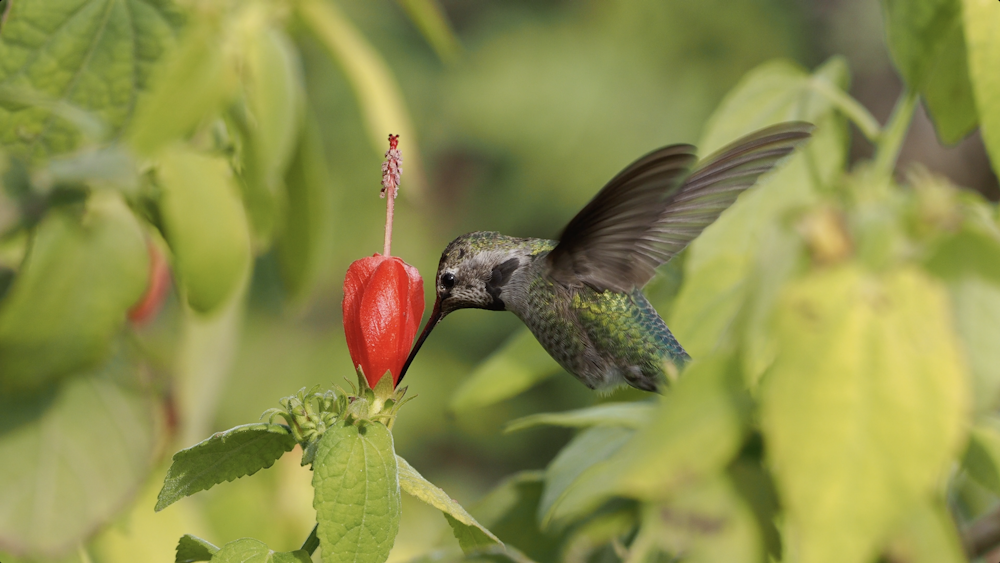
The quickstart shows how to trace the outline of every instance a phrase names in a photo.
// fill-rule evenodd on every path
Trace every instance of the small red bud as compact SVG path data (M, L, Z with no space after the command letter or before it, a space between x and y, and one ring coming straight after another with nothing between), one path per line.
M134 325L139 326L145 325L153 319L161 308L170 285L170 274L168 264L161 250L151 241L147 244L150 261L148 286L144 295L128 312L128 318Z

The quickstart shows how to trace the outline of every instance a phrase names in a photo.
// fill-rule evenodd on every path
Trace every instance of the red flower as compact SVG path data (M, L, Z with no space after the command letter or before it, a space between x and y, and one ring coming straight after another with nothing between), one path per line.
M356 368L360 366L370 386L374 388L386 371L390 372L395 387L417 331L424 309L423 283L418 271L398 258L376 254L354 262L348 269L344 284L343 314L345 334L352 361Z
M160 249L151 242L147 243L150 260L149 280L145 295L128 311L128 318L134 325L141 326L146 324L152 320L160 310L170 285L170 274L166 259Z

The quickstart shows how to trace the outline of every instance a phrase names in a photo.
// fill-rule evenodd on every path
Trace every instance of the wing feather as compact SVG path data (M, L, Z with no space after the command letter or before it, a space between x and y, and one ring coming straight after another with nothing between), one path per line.
M555 280L567 286L587 285L599 290L629 291L646 284L659 266L682 250L735 201L738 196L810 137L813 125L802 122L787 122L763 129L742 138L704 159L691 169L695 162L694 147L690 145L673 145L656 150L638 159L613 178L566 226L557 245L548 256L550 273Z

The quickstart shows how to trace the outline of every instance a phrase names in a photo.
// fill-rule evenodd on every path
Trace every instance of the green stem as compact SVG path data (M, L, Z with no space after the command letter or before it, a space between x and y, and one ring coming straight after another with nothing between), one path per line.
M810 81L810 88L822 95L857 126L861 133L872 143L877 142L882 134L881 128L878 122L868 110L854 98L828 81L820 78L815 78Z
M312 529L310 534L305 541L300 549L305 551L311 556L319 546L320 544L317 534L318 524Z
M892 176L898 156L912 120L917 104L917 92L906 88L901 94L893 111L878 141L873 166L874 171L878 176L887 178Z

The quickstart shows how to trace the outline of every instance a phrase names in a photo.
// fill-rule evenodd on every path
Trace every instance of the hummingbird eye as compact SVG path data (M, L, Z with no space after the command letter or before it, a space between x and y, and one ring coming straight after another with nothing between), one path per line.
M453 273L448 272L443 275L441 279L441 284L446 290L450 289L454 286L455 282L455 277Z

